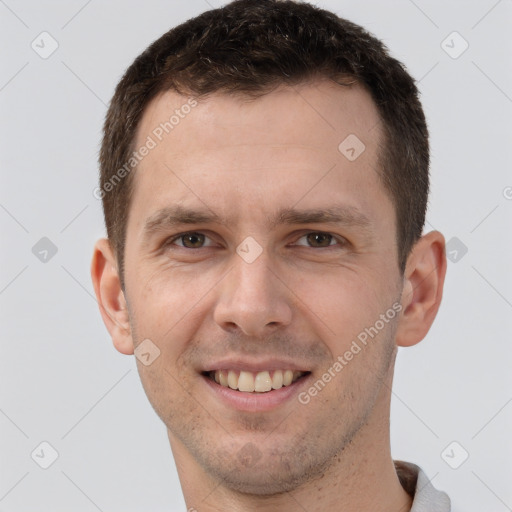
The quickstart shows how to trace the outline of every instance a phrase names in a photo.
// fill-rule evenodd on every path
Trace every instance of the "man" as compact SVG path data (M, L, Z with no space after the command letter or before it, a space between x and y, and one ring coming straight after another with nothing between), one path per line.
M124 354L135 354L141 379L150 402L166 426L187 506L196 511L348 511L415 512L450 511L449 496L435 489L418 466L391 459L389 433L390 396L397 346L412 346L424 338L438 312L446 269L443 235L434 231L422 236L429 185L428 131L414 81L378 40L358 26L308 4L274 0L239 0L208 12L166 33L135 60L119 83L107 114L100 156L102 196L108 237L96 243L91 272L101 313L117 350Z

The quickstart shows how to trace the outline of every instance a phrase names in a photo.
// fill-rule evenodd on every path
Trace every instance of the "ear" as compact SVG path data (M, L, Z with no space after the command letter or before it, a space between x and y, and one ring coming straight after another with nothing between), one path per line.
M397 330L396 341L398 346L411 346L416 344L424 338L429 330L437 314L441 301L447 264L446 260L444 235L437 231L433 231L420 238L414 246L408 258L404 275L404 283L401 301L403 313Z
M134 353L134 349L129 320L128 310L124 294L122 290L115 257L108 239L100 239L95 245L91 266L91 275L97 300L103 320L112 338L113 343L116 349L123 354L130 355Z

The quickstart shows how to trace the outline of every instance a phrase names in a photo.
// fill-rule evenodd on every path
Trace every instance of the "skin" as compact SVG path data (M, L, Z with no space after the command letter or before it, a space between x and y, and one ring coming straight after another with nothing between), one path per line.
M116 258L107 239L97 241L92 262L92 277L102 316L117 350L128 355L147 337L160 349L160 356L147 366L137 362L141 380L150 402L166 426L187 505L199 511L361 511L404 512L411 508L411 499L399 483L391 457L389 434L390 395L397 347L413 346L424 338L434 320L441 301L446 266L444 237L436 231L424 235L411 250L404 275L399 272L394 207L380 180L377 169L377 156L381 139L378 113L369 94L359 86L341 87L325 80L289 88L284 86L254 101L219 93L204 99L141 161L134 177L134 190L127 227L125 258L125 290L121 289ZM398 302L402 309L306 406L295 397L269 412L241 412L222 404L207 388L200 373L214 359L227 354L244 358L287 357L312 372L306 391L347 350L362 331ZM337 205L351 206L368 218L368 226L330 223L267 226L267 218L282 208L319 209ZM147 220L162 208L178 205L213 212L226 221L162 227L148 235L144 230ZM143 144L149 134L189 99L168 91L155 98L145 111L137 136L137 147ZM352 163L337 148L350 133L365 143L365 151ZM262 247L262 254L249 264L235 250L248 235ZM176 234L193 231L205 234L204 246L182 247L191 239L172 239ZM306 235L319 232L333 235L319 244Z

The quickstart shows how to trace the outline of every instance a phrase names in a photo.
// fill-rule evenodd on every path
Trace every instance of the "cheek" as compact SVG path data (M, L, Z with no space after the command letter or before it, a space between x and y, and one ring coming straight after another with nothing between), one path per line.
M375 282L358 270L346 268L331 269L328 273L302 277L296 286L296 294L302 300L300 307L304 309L304 314L319 326L324 334L322 337L327 340L332 340L331 352L338 344L340 350L355 337L366 327L373 324L388 307L385 296L380 296L376 289L381 283Z
M193 386L195 384L189 381L186 374L182 374L176 366L174 361L169 363L169 355L162 351L160 357L149 366L144 366L137 362L140 379L147 397L153 408L162 421L168 426L179 424L182 418L191 419L198 415L198 407L196 402L190 399L191 394L195 393Z
M170 339L184 339L183 334L194 324L193 320L203 308L208 298L208 292L214 288L216 281L205 275L200 277L192 274L164 268L159 268L140 272L130 284L130 295L133 299L132 303L132 315L136 321L138 335L155 339L168 344ZM176 343L171 343L173 348L178 349Z

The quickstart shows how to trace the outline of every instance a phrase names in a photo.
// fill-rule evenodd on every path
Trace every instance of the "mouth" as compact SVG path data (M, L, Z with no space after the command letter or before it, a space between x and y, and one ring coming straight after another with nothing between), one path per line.
M206 378L220 386L243 393L250 394L272 393L284 387L290 386L298 381L307 377L312 372L286 369L256 371L250 371L230 369L217 370L201 372Z

